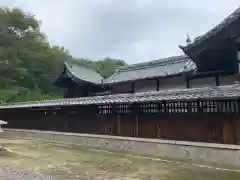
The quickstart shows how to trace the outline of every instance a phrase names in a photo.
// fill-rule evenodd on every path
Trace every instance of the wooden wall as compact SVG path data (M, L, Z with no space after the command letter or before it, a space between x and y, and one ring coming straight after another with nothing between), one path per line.
M171 113L173 114L165 113L137 113L132 110L124 113L124 108L119 111L108 110L108 111L100 109L96 106L81 106L79 107L63 107L59 109L7 109L1 111L1 119L8 121L8 123L5 127L11 128L44 130L68 132L80 133L101 134L125 136L133 136L145 138L154 138L175 140L208 142L221 143L227 143L240 144L240 115L236 114L206 113Z

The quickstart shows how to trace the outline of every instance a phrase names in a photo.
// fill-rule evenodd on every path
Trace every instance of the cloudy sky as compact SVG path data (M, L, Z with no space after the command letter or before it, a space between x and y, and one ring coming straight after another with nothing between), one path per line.
M105 57L120 58L130 63L134 63L152 60L173 55L178 55L182 53L177 45L185 45L186 33L193 37L198 36L204 33L218 23L236 9L240 5L239 0L202 0L200 1L194 0L102 0L0 0L0 6L19 7L24 10L35 14L37 18L43 22L42 29L47 35L50 42L54 44L59 44L64 46L70 51L73 56L80 58L87 58L97 60Z

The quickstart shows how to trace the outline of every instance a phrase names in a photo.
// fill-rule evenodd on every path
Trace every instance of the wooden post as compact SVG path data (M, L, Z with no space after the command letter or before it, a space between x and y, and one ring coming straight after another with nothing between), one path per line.
M134 130L133 135L137 137L139 136L139 104L135 103L133 105L133 110L132 108L133 112L132 111L133 115L133 119L135 119L135 122L133 122L134 127L133 130L133 132Z
M160 89L160 85L158 77L156 80L157 84L156 90L159 91Z
M185 78L186 86L186 88L191 88L190 82L189 78Z
M135 136L138 137L139 135L139 118L137 114L136 113L136 118L135 131Z
M115 121L116 123L117 128L116 131L118 132L116 132L118 136L121 136L121 114L119 112L118 106L119 105L115 104L113 106L113 112L114 118L115 116L117 121Z
M132 83L131 86L132 84L131 90L132 88L131 92L134 93L135 93L135 83L133 81Z
M215 78L216 82L216 86L220 86L220 83L219 76L216 76Z
M157 138L161 138L161 129L158 123L157 124L157 129L156 136Z
M119 113L117 113L117 135L121 136L121 117Z

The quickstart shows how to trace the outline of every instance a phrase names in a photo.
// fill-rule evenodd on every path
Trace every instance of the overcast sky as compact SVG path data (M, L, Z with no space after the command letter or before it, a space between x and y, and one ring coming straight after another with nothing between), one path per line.
M71 53L75 57L97 60L105 57L120 58L130 63L134 63L152 60L164 57L183 54L177 45L185 45L186 33L193 37L198 36L207 31L222 20L232 12L240 5L239 0L203 0L199 1L195 0L103 0L0 0L0 6L7 6L11 7L16 6L21 8L36 15L37 19L42 20L42 30L48 37L49 41L53 44L59 44L65 46Z

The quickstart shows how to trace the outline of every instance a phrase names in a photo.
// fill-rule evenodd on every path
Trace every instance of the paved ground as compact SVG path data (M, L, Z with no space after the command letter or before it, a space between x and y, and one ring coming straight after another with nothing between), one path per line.
M41 180L45 180L49 179L54 180L73 180L77 179L84 180L136 180L140 179L147 180L230 180L240 180L240 168L239 170L235 168L195 164L164 160L134 155L109 152L104 152L100 150L71 147L66 147L29 140L7 139L0 139L0 145L9 151L1 150L0 155L0 180L19 180L17 179L31 180L36 179Z

